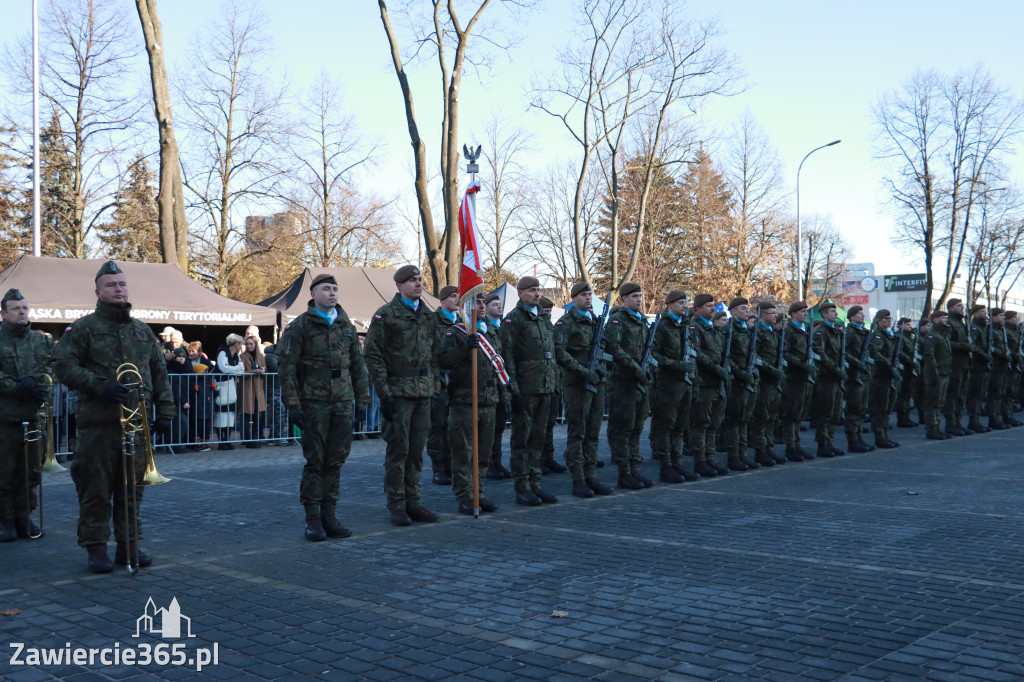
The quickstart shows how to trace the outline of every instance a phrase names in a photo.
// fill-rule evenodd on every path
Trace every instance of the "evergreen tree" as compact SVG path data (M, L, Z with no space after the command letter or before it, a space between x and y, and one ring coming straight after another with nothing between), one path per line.
M0 270L15 262L29 247L23 231L26 192L15 181L15 170L19 165L19 159L9 151L13 137L13 129L0 126L0 136L6 138L0 145Z
M143 154L139 152L127 170L126 177L116 195L114 211L110 222L97 226L97 234L107 258L117 260L147 262L162 262L159 237L158 210L156 199L157 190L153 183L154 177Z
M58 112L54 111L49 122L40 134L40 192L42 241L41 252L42 256L61 257L75 257L78 238L75 222L75 166L73 156L67 144ZM29 211L22 226L22 233L31 238L31 216Z
M720 298L727 298L736 292L735 266L744 249L742 233L734 229L732 214L734 200L723 175L714 165L709 155L701 149L680 182L682 222L677 237L676 248L683 266L680 275L694 292L708 292Z

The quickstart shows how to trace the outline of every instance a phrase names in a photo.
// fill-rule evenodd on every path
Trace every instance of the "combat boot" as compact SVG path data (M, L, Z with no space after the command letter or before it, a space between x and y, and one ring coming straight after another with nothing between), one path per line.
M530 490L527 490L522 492L516 491L516 503L525 506L540 506L542 503L541 499Z
M719 476L723 476L729 474L729 468L718 464L713 461L709 462L710 466L714 469Z
M718 474L717 470L706 462L701 461L694 464L694 472L704 478L716 477Z
M666 459L662 459L659 475L659 481L672 484L682 483L684 480L683 476L674 468L671 465Z
M947 435L930 429L926 431L926 439L935 440L946 440Z
M749 470L749 468L741 458L735 457L731 457L728 459L727 468L730 470L739 472L743 472Z
M415 506L417 507L407 508L407 513L410 519L415 522L428 523L436 522L439 518L437 514L422 506Z
M861 439L854 439L849 442L849 451L852 453L866 453L871 451L871 449L866 442Z
M834 456L842 456L846 454L846 451L842 450L831 445L831 449Z
M394 525L402 527L409 526L413 523L409 515L405 510L399 509L400 510L395 510L390 513L390 522Z
M555 461L553 456L549 455L547 458L543 459L541 464L543 473L560 474L568 471L567 467L564 466ZM547 471L543 471L546 467Z
M900 415L898 417L896 426L899 428L908 428L915 427L919 425L919 423L911 419L910 419L908 415Z
M14 522L11 520L2 520L0 523L0 542L12 542L17 540L18 536Z
M890 449L898 447L897 443L888 439L887 437L883 436L876 438L875 443L876 447L882 449Z
M506 478L506 476L503 470L500 466L488 466L486 473L486 478L492 480L500 480Z
M351 531L342 525L338 520L333 512L328 512L322 511L320 517L322 527L327 537L334 538L346 538L352 535Z
M17 537L21 539L37 539L42 537L46 534L41 530L28 518L17 518L14 523Z
M989 419L988 426L990 430L1004 430L1010 428L1010 427L1006 425L998 418L993 417Z
M86 548L88 553L88 569L93 573L100 574L113 572L114 566L108 555L106 545L94 545Z
M308 513L306 516L306 525L304 533L306 539L312 542L317 542L326 540L327 535L323 527L319 513Z
M644 484L635 479L629 471L620 471L617 483L617 487L621 489L636 490L644 489Z
M138 546L136 541L127 546L131 549L132 558L138 560L138 567L148 567L153 563L151 558L143 551ZM115 565L120 566L126 566L129 558L129 554L124 543L117 542L114 560Z
M532 490L534 496L538 498L543 504L554 504L558 502L557 498L553 495L549 493L538 487Z
M654 487L654 482L641 474L638 467L634 465L631 468L630 474L633 478L635 480L641 484L643 488L650 488Z
M584 481L590 489L597 495L602 496L613 494L613 490L611 487L607 486L592 478L588 478Z
M775 459L769 454L767 450L760 449L755 451L755 462L764 467L772 467L776 465Z
M747 456L741 456L740 459L748 468L750 470L758 469L761 468L761 464L754 460L752 460Z
M802 462L806 460L803 455L797 447L787 446L785 454L787 461L792 462Z
M969 422L968 428L975 433L986 433L992 430L987 427L976 421Z
M572 487L572 494L577 497L584 498L591 498L595 496L594 492L587 484L584 480L574 480Z
M816 457L821 458L831 458L835 456L830 445L826 444L819 444L818 449L817 447Z
M434 471L432 477L432 483L436 485L445 485L443 486L451 485L452 481L450 475L443 471Z

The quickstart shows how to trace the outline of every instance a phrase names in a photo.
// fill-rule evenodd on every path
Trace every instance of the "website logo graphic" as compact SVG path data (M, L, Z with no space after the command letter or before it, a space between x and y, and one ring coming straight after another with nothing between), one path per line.
M195 636L191 631L191 619L183 615L176 597L172 598L170 605L166 608L157 608L151 596L144 609L144 614L137 619L136 631L133 637L138 638L143 634L158 635L165 639L176 639L181 637L194 638ZM185 626L185 635L182 635L182 622Z

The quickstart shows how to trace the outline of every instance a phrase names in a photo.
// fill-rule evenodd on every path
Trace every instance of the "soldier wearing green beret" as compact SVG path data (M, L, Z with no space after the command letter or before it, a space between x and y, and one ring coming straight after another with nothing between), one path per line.
M874 329L872 333L870 353L874 362L869 399L869 410L872 430L874 434L876 447L886 449L899 447L899 443L889 438L890 426L890 419L895 401L896 391L893 387L894 379L898 382L898 369L893 366L893 360L897 339L892 329L893 320L890 311L882 309L876 313Z
M567 467L557 462L554 457L554 429L558 418L562 413L564 375L560 367L555 367L554 372L554 388L551 397L540 466L542 474L559 474L568 471ZM554 334L554 326L552 322L552 311L554 307L554 301L543 295L539 303L543 317Z
M138 548L141 530L139 509L144 486L136 485L134 496L126 495L122 472L122 429L120 423L121 406L135 404L134 391L117 380L117 368L124 363L134 364L142 378L141 391L148 405L155 405L157 418L153 428L156 433L169 437L171 421L176 415L176 407L169 383L163 353L153 332L142 322L132 318L127 279L117 263L108 260L98 271L94 284L98 300L95 312L84 316L65 332L54 352L54 367L59 380L78 394L78 438L70 473L78 493L80 509L77 543L88 551L88 568L98 574L114 570L106 550L112 513L117 548L114 561L120 565L137 562L141 566L152 564L151 559ZM135 445L137 453L142 453L147 445L138 432ZM125 505L134 522L125 529ZM143 480L144 467L136 466L137 483Z
M1008 379L1011 372L1010 362L1011 356L1008 346L1008 338L1004 328L1005 317L1002 308L992 308L990 317L992 346L989 350L993 358L986 401L986 413L988 417L988 428L995 430L1002 430L1010 428L1009 424L1004 424L1002 420L1002 403Z
M748 300L743 297L735 297L729 303L729 311L732 317L729 322L732 327L732 341L730 345L729 365L733 378L733 387L728 396L722 430L723 441L727 449L727 465L730 470L739 472L760 468L760 464L747 458L749 428L759 383L759 377L755 365L754 372L748 371L748 362L751 345L755 340L748 324L750 313ZM756 345L754 349L756 359Z
M784 371L778 366L779 348L779 338L775 328L778 315L776 304L772 301L761 301L757 307L758 342L755 350L761 363L758 369L759 378L756 397L754 401L750 429L749 442L755 451L755 461L762 466L770 467L785 462L785 458L774 454L774 432L778 419L780 398L782 393L780 383L784 377Z
M427 452L432 464L432 482L436 485L451 485L451 454L447 431L448 427L449 397L448 385L450 377L448 372L442 371L439 376L441 390L431 398L431 425L427 443ZM458 322L458 286L448 285L441 288L438 294L440 305L434 312L440 339L452 325Z
M930 319L921 321L918 332L921 336L918 346L922 359L920 378L923 386L924 407L923 412L927 438L934 440L952 439L954 435L942 431L940 423L941 410L944 405L952 371L953 357L947 311L936 310L931 313Z
M694 347L697 372L690 414L690 449L694 459L694 472L702 477L711 477L728 474L729 469L716 464L714 460L716 450L715 445L718 430L724 419L725 403L733 376L729 368L724 365L726 338L724 333L714 326L715 303L713 295L703 293L696 296L694 302L694 314L689 327L689 336Z
M362 355L356 329L341 306L337 303L338 285L334 275L321 274L312 281L307 311L286 326L277 347L282 397L293 421L302 431L301 443L305 460L300 486L300 501L305 511L305 537L311 541L348 537L352 534L336 518L336 506L340 496L340 470L350 453L353 429L353 399L358 408L364 408L369 402L367 369Z
M422 301L423 281L419 269L411 264L397 269L394 278L398 291L392 301L378 309L371 321L364 345L364 355L370 377L379 396L386 449L384 483L391 523L398 526L407 526L414 522L435 522L438 516L421 505L421 480L423 452L429 434L431 397L439 392L438 339L436 318Z
M980 420L988 390L994 358L990 348L988 329L989 325L988 310L985 305L975 303L970 310L970 320L968 328L972 350L972 364L966 402L966 409L969 421L968 429L976 433L987 433L992 429L982 424Z
M780 409L781 432L786 444L785 456L787 461L800 462L815 456L800 446L800 426L815 377L818 373L818 366L808 359L808 343L811 332L811 324L808 320L809 309L805 301L797 301L790 304L788 311L790 322L783 320L783 324L787 324L785 343L783 354L786 365L785 369L784 390L781 400Z
M1002 394L1002 402L1001 419L1004 424L1015 427L1024 425L1022 422L1013 417L1014 405L1021 379L1022 364L1021 351L1021 341L1017 312L1008 309L1005 313L1004 328L1007 340L1007 351L1010 356L1008 376Z
M14 541L18 538L41 537L41 532L28 517L37 504L36 488L39 484L40 475L36 470L41 462L31 462L26 473L25 448L23 423L28 422L41 433L45 433L46 425L36 423L39 405L51 398L50 390L39 381L41 374L49 374L54 342L49 337L31 330L28 302L18 289L9 289L0 301L0 431L0 500L0 542ZM30 453L38 452L30 445Z
M827 302L818 307L822 320L813 330L813 349L817 356L816 360L819 367L812 405L816 423L817 457L828 458L843 455L846 452L834 446L834 425L839 419L842 406L842 389L847 377L845 351L842 347L846 330L837 322L838 312L835 303Z

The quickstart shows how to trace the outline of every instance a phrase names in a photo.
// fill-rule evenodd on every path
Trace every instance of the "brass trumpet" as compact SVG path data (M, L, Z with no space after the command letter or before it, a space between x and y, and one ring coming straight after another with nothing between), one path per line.
M54 389L53 379L50 374L42 373L36 381L47 390L48 396L38 408L35 419L35 428L30 430L30 422L22 422L24 448L27 515L28 537L34 539L41 538L45 534L44 527L43 485L41 479L39 486L39 518L38 533L32 533L31 514L31 472L44 473L59 473L67 470L56 461L55 452L53 409ZM38 464L40 459L39 447L43 447L43 463L37 469L33 464ZM35 444L36 455L33 463L30 444Z
M129 363L123 363L116 369L116 381L127 387L136 397L134 406L120 404L120 421L122 440L122 467L125 491L125 532L127 536L124 540L127 554L126 563L128 572L134 576L138 570L137 544L131 541L132 536L137 535L137 526L133 529L129 499L135 501L136 487L162 484L172 480L161 475L155 467L148 417L148 411L144 395L144 381L136 365ZM141 481L136 481L135 448L135 436L141 433L144 450L144 473Z

